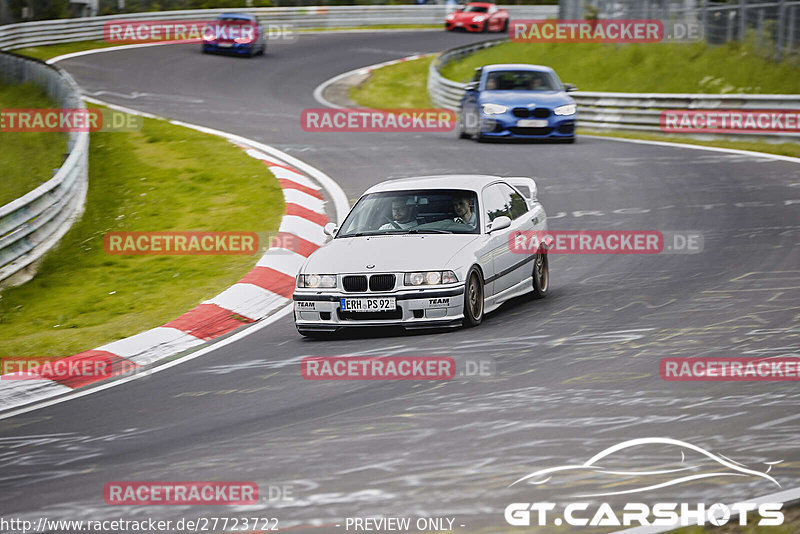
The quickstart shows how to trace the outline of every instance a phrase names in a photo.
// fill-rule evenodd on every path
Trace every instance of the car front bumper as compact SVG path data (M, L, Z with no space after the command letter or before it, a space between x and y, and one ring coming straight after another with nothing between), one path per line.
M421 328L433 328L460 325L463 318L464 284L460 283L444 288L405 288L394 291L380 292L353 293L336 290L319 290L299 289L293 294L295 324L299 330L327 332L333 332L346 327L401 326L408 329ZM340 305L340 298L384 298L393 296L396 300L397 307L394 312L342 312Z
M531 139L564 138L573 138L575 133L576 114L564 116L552 115L546 119L540 119L548 121L546 126L534 128L517 126L520 119L508 113L497 115L489 115L481 114L481 136L488 138L508 138Z
M203 51L208 52L226 53L235 54L247 54L256 49L256 45L252 43L233 43L232 46L221 46L217 43L203 43Z
M485 21L479 22L447 21L445 25L446 30L450 31L457 30L463 30L469 32L482 32L484 25L488 23Z

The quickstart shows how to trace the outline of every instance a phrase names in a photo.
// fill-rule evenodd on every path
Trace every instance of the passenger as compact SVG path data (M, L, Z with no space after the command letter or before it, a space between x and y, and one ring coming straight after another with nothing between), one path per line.
M466 195L453 196L453 209L456 215L456 216L453 220L457 223L463 224L474 228L477 223L477 219L476 215L472 210L470 204L471 198Z

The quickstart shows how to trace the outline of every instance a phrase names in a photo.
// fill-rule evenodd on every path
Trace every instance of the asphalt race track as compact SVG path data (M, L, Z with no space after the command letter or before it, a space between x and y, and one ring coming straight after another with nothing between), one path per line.
M0 510L13 517L63 519L159 518L229 516L274 517L291 532L344 532L345 517L453 517L457 533L520 532L506 523L502 512L510 502L567 501L586 488L597 490L598 479L585 474L546 488L509 484L536 469L581 463L605 448L632 438L659 436L684 440L761 471L764 462L784 460L769 471L784 489L800 487L800 395L795 382L665 382L659 376L659 359L670 356L784 356L800 354L800 217L800 165L750 156L582 137L574 144L481 144L458 140L453 133L328 134L303 132L298 121L302 109L321 107L311 96L316 85L344 71L408 55L441 50L486 37L437 32L394 32L303 35L297 43L271 44L266 56L252 60L202 55L196 45L157 46L90 55L61 62L87 94L106 101L246 136L272 145L324 171L341 185L352 202L366 187L389 177L461 172L536 176L551 228L698 231L705 239L700 254L622 255L564 255L551 257L551 292L544 301L520 299L489 315L477 329L407 335L394 331L350 335L324 343L299 337L290 316L236 343L154 375L84 397L0 421ZM496 376L440 382L304 381L297 362L307 355L401 355L496 359ZM103 485L116 480L247 480L262 487L292 486L293 498L240 507L110 506L103 501ZM607 502L736 502L782 490L763 478L729 476L668 487L642 495L606 497ZM674 451L659 448L654 457L631 457L627 467L671 463Z

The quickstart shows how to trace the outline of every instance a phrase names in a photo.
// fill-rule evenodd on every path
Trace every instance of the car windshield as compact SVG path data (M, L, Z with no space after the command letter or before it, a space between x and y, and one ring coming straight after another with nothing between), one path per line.
M480 232L477 196L475 192L460 190L405 190L367 194L359 200L345 220L336 236L338 238L391 234L432 233L444 233L475 234Z
M484 13L488 12L488 8L483 6L468 5L464 10L464 12L471 12Z
M486 90L511 91L548 91L561 90L557 83L549 73L538 71L498 71L487 74Z

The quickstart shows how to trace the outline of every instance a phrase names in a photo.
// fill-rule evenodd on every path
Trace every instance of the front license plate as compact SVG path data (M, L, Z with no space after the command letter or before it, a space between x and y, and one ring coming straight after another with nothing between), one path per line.
M230 48L234 45L231 43L227 43L221 42L223 43L218 43L218 46L222 48Z
M387 297L385 298L340 298L340 307L342 311L357 312L365 312L396 311L396 301L395 297Z
M520 119L517 123L517 127L525 127L540 128L548 126L548 121L541 119Z

